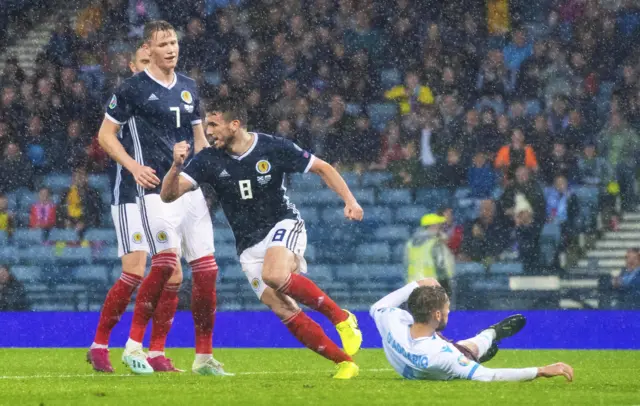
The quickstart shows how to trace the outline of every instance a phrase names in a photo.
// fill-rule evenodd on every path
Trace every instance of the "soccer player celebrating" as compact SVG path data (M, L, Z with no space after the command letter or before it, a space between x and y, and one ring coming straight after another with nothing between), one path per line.
M87 355L87 359L96 371L109 373L114 371L108 356L108 344L111 332L120 319L130 301L131 295L143 279L149 247L142 220L136 201L137 191L136 181L131 173L123 169L122 165L112 162L109 171L112 194L111 212L116 231L118 243L118 253L121 259L123 272L119 279L109 291L102 309L94 340ZM173 365L171 360L164 356L164 346L178 303L177 291L180 284L180 277L177 273L169 281L159 300L157 308L153 315L152 330L150 344L150 353L155 356L148 359L155 372L178 371ZM130 55L129 67L134 74L142 72L149 63L148 52L140 45ZM134 155L133 140L129 126L124 124L119 135L119 140L129 156ZM152 174L151 179L159 184L159 179ZM153 174L152 170L148 168L149 173Z
M517 333L524 327L525 319L520 315L511 316L481 332L475 337L452 344L442 338L438 333L446 327L449 313L449 299L444 289L432 277L408 284L384 297L371 307L370 312L382 337L384 352L393 369L407 379L438 380L464 379L482 381L526 381L541 377L563 376L569 381L573 381L573 370L568 364L558 363L538 368L508 369L491 369L478 364L477 359L486 361L498 351L494 344ZM408 312L397 308L407 301ZM471 361L464 353L471 353Z
M350 357L360 349L362 337L354 315L342 309L314 283L305 276L307 265L304 256L307 241L305 224L296 208L286 197L283 182L285 174L295 172L312 172L318 174L345 202L344 214L347 219L359 221L363 218L363 211L338 172L328 164L283 138L246 131L247 113L240 103L231 101L224 105L207 109L207 135L215 148L205 148L184 166L190 150L186 142L175 145L173 166L164 178L161 194L164 201L171 202L203 183L209 183L214 188L237 241L237 249L243 269L253 289L261 301L273 310L296 338L306 346L337 365L336 379L348 379L357 376L359 369ZM321 327L300 310L296 301L324 314L336 327L343 343L344 351L329 339Z
M177 286L169 283L170 278L181 280L182 272L178 258L180 254L191 264L193 276L193 286L191 307L195 325L196 355L192 368L193 372L205 375L225 375L222 365L212 357L212 334L215 316L215 284L218 268L214 257L213 228L204 196L200 189L192 190L173 204L164 204L160 198L159 181L171 167L173 145L182 142L188 143L197 152L208 146L201 122L196 84L192 79L175 72L179 50L176 32L170 24L164 21L153 21L146 24L143 32L144 48L148 52L150 63L144 71L124 81L110 100L99 134L102 146L111 157L130 172L139 186L137 201L152 258L151 270L140 286L136 301L130 335L123 354L123 361L135 373L150 374L153 370L141 346L146 326L156 310L163 291L177 290ZM128 124L133 140L134 157L129 156L117 136L123 124ZM150 358L158 354L149 353Z

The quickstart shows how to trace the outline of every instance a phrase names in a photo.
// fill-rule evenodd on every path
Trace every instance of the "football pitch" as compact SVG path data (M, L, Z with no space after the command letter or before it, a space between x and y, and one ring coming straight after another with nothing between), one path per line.
M444 382L404 381L391 370L381 350L363 350L354 357L361 368L359 377L349 381L337 381L330 378L334 368L331 363L307 350L299 349L220 349L215 352L216 358L225 363L225 370L238 374L233 377L198 377L189 371L193 354L192 349L170 349L167 355L173 359L177 367L188 371L181 374L156 374L152 376L131 376L119 360L122 349L111 349L111 358L117 372L113 374L95 374L84 360L86 349L0 349L0 404L5 405L171 405L373 405L525 405L640 405L640 381L637 373L640 362L640 351L502 351L486 366L493 367L517 367L538 366L560 361L566 362L575 367L575 382L567 383L563 378L545 379L520 383L488 383L461 381Z

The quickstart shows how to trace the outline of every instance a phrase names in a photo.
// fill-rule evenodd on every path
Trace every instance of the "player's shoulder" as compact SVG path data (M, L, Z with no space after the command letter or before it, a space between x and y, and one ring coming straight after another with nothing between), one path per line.
M177 82L183 86L185 86L193 88L197 88L197 82L192 78L184 74L185 73L176 72L176 78Z
M123 96L130 96L138 94L143 90L146 85L147 81L145 79L146 75L142 73L137 73L125 79L116 90L116 94L117 93Z

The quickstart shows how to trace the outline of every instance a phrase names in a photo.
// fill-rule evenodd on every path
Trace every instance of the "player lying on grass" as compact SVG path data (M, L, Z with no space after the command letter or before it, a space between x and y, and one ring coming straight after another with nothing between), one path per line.
M481 332L475 337L452 344L437 333L446 327L449 313L449 299L444 289L431 277L409 284L387 295L372 306L370 312L381 335L385 354L395 371L407 379L440 380L462 379L482 381L526 381L541 377L563 376L569 381L573 381L573 369L562 362L538 368L506 369L493 369L482 366L477 362L490 360L497 351L497 343L503 339L514 335L524 327L525 319L520 315L511 316ZM397 308L407 301L408 312Z
M296 338L306 346L337 365L336 379L349 379L358 375L358 368L351 358L360 348L362 337L354 315L342 309L312 281L305 276L307 266L304 256L307 239L305 225L298 211L285 195L283 181L285 174L295 172L312 172L318 174L345 202L344 214L347 219L359 221L363 218L363 211L338 172L332 167L286 139L247 131L247 113L241 102L229 101L224 105L208 107L206 133L213 146L199 152L187 166L183 166L190 149L187 143L178 143L174 148L174 164L163 180L161 195L164 202L171 202L203 183L209 183L214 189L235 236L242 267L253 289L261 301L273 310ZM344 351L329 339L321 327L300 310L296 301L322 313L335 325L342 340Z

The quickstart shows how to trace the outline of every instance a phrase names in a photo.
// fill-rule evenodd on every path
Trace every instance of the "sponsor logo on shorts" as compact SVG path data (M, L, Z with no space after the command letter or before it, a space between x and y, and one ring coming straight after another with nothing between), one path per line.
M159 231L156 236L158 242L162 243L167 242L168 238L167 233L164 231Z
M188 104L191 104L193 101L192 96L190 92L186 90L185 90L181 92L181 97L184 102Z
M132 239L134 243L138 244L142 243L142 235L140 232L136 232L132 235Z
M253 289L257 291L258 290L260 286L260 282L258 278L253 278L251 282L251 285Z
M116 95L113 95L108 106L110 109L114 109L117 105L117 100Z
M458 361L459 365L463 366L468 366L470 363L469 359L463 355L462 354L458 357Z
M266 160L261 160L257 162L256 166L256 170L259 174L264 175L270 172L271 168L271 164Z

